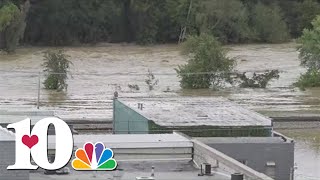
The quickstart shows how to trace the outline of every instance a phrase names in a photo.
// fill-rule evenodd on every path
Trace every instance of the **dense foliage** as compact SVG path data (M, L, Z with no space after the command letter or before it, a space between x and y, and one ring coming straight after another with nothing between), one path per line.
M310 22L319 12L320 4L315 0L211 0L193 0L189 17L187 21L190 0L86 0L33 0L27 21L27 27L24 39L26 43L52 45L61 45L79 43L92 43L104 41L113 42L136 42L145 44L177 41L182 27L186 26L188 35L192 34L209 33L216 36L221 41L235 43L252 41L257 42L281 42L287 40L290 32L292 37L298 37L305 27L310 27Z
M15 3L19 3L20 2L0 1L0 49L3 49L9 52L10 52L14 51L19 42L20 39L22 39L24 32L26 24L25 22L25 18L29 8L29 2L27 1L20 5L19 4L20 10L18 7Z
M13 20L16 15L17 17L18 12L18 8L12 3L5 3L0 10L0 31L2 31L7 27L8 27Z
M44 71L46 74L46 78L43 84L44 84L45 88L47 89L56 90L61 91L59 90L67 89L67 85L66 80L67 80L70 66L72 63L68 60L68 56L67 55L63 53L64 52L60 50L58 51L48 51L44 53L44 63L41 65L44 67Z
M198 35L202 33L213 35L222 43L265 42L276 43L286 41L291 38L296 38L301 35L303 28L311 28L311 21L320 11L320 0L314 0L195 0L66 0L30 0L31 4L30 10L27 14L25 35L23 41L26 44L55 45L68 45L82 43L113 42L136 42L140 44L144 44L174 42L178 41L182 29L186 28L187 35ZM12 18L13 11L21 6L27 0L0 0L0 29L7 25ZM13 3L16 7L6 5L8 2ZM10 13L3 13L8 11L9 9Z
M302 65L307 68L307 72L301 76L299 80L296 84L297 86L301 88L310 87L320 87L320 16L317 16L312 22L312 29L304 29L303 34L299 40L301 44L299 48L299 52L300 52L299 56L301 60L301 65Z
M233 69L235 62L234 60L227 57L226 52L217 40L212 36L205 34L198 36L192 36L187 39L183 46L184 53L189 56L188 64L180 66L176 69L178 75L181 79L180 84L182 88L188 88L194 89L207 88L211 87L214 88L218 88L222 86L224 82L229 80L230 73Z

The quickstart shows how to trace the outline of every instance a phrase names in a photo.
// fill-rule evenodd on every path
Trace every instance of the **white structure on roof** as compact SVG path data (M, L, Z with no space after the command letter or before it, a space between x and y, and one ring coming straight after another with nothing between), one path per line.
M9 131L1 126L0 127L0 141L14 141L15 139L15 134L13 132Z
M244 126L256 126L271 127L272 123L271 119L260 114L237 105L224 98L212 97L176 97L172 98L119 98L119 101L143 116L161 126L221 126L230 127L235 126L239 127Z

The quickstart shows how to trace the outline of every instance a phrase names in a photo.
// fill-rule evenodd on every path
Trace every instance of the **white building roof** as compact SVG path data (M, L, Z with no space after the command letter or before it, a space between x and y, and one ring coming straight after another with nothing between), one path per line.
M0 141L14 141L15 139L15 134L13 132L9 131L1 126L0 127Z
M188 139L177 133L171 134L114 134L92 135L73 135L74 142L74 146L78 147L82 147L85 143L90 142L94 143L99 142L103 143L110 148L155 148L170 147L174 148L181 147L191 147L193 146L192 142ZM49 149L55 148L55 135L49 135L48 142Z
M247 109L235 104L224 98L216 97L176 97L172 98L121 98L118 100L148 119L153 121L157 124L163 126L223 126L227 127L234 126L256 126L271 127L272 123L271 119L255 112ZM138 108L138 103L143 103L143 108L142 110Z

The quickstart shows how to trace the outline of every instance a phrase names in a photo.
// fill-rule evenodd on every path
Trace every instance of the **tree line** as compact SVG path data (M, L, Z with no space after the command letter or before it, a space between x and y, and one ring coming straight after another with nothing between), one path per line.
M139 44L168 43L178 41L182 28L186 28L187 35L199 35L203 33L214 35L221 43L241 43L256 42L279 43L301 36L303 29L312 27L311 22L320 12L320 0L314 0L191 0L66 0L0 0L0 48L5 48L8 43L15 44L18 38L22 44L59 46L60 45L71 45L85 43L110 42L135 42Z

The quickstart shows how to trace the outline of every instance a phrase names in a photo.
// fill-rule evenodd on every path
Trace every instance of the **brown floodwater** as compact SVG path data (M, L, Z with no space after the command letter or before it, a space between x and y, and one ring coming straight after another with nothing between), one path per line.
M45 90L41 84L40 97L40 109L55 110L57 115L63 118L112 118L112 106L111 101L114 91L118 91L120 97L153 96L183 96L188 95L201 96L223 96L244 106L270 116L315 115L320 115L320 88L315 88L305 91L301 91L292 85L305 70L300 66L296 43L289 43L285 44L266 44L238 45L226 46L229 50L228 55L237 59L237 70L241 72L260 72L272 69L277 69L281 72L279 80L272 81L267 89L243 89L232 87L227 87L221 91L205 90L186 91L181 89L179 85L179 79L176 75L174 68L185 63L187 58L179 53L179 45L160 45L144 47L124 44L102 44L97 46L69 47L63 47L73 64L71 71L72 76L68 80L68 88L66 92L57 92ZM34 47L19 48L14 55L0 54L0 109L28 109L36 107L39 72L42 72L43 54L46 50L56 48ZM305 170L301 167L296 171L306 175L320 177L319 171L319 144L313 144L312 137L299 140L310 132L301 130L296 137L294 132L292 136L297 139L296 158L298 164L304 164ZM148 87L145 82L149 68L160 82L155 86L153 91L149 91ZM139 90L132 89L127 85L139 85ZM42 73L40 79L43 83L44 77Z
M320 178L320 170L319 172L320 166L320 129L302 129L304 130L298 129L300 130L280 130L280 132L294 139L295 139L295 160L297 167L295 171L295 179L298 180L319 180Z
M280 69L280 79L271 82L267 89L251 89L227 88L221 91L206 90L182 91L179 85L179 80L174 70L178 65L186 63L186 57L179 54L179 45L161 45L144 47L132 45L108 44L92 47L67 47L63 48L69 56L74 65L71 69L72 77L68 81L68 91L62 94L41 89L40 94L42 108L56 110L57 114L63 117L67 116L88 117L111 117L110 100L116 89L122 97L139 96L149 96L156 95L160 96L175 95L191 95L224 96L242 105L271 116L285 116L305 114L320 114L320 88L302 91L292 86L304 69L300 65L295 43L288 44L272 45L266 44L226 46L229 50L229 56L237 59L237 70L241 72L259 72L271 69ZM26 108L35 107L37 95L38 72L42 72L43 52L51 48L43 48L31 47L18 49L16 54L12 55L0 54L0 108ZM154 91L149 91L145 81L148 68L154 73L159 82ZM139 86L139 91L128 88L129 84ZM45 78L41 75L41 82Z

